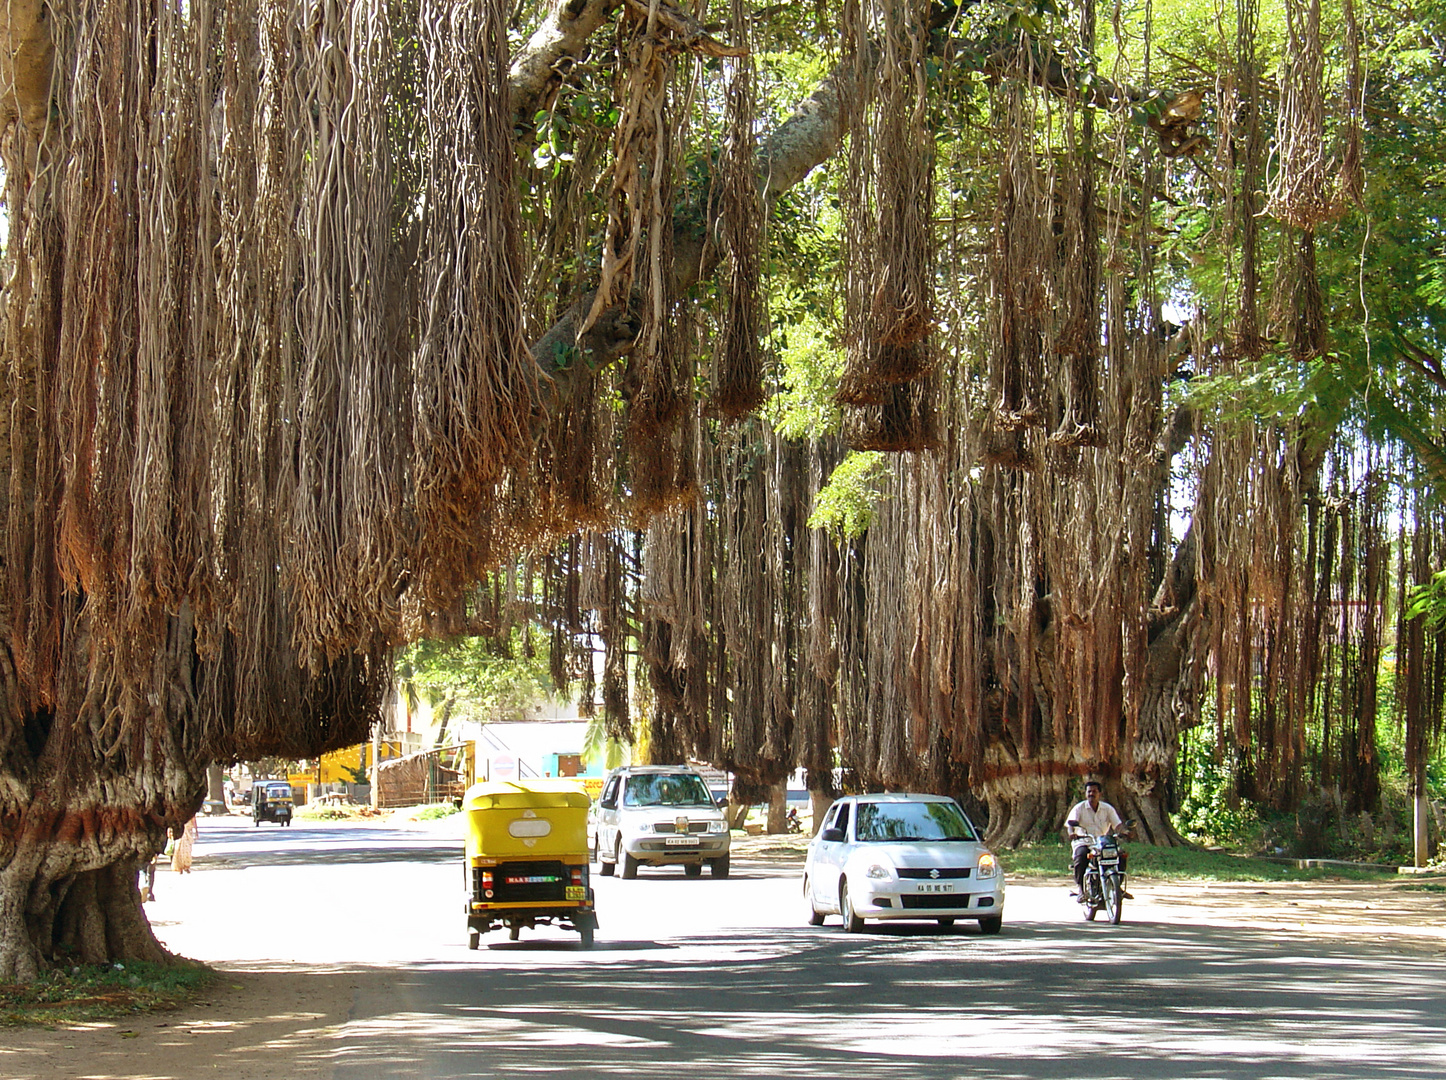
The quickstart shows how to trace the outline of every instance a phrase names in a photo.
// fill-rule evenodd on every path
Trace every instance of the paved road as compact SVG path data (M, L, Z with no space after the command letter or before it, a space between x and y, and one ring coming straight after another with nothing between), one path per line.
M163 874L152 913L160 936L181 953L228 964L392 967L394 979L366 981L357 991L349 1021L309 1051L329 1055L338 1078L415 1077L674 1077L697 1069L712 1077L991 1078L1440 1078L1446 1058L1446 964L1425 950L1294 934L1259 926L1184 925L1158 904L1127 905L1125 925L1084 924L1061 890L1010 886L1003 935L983 937L972 924L945 929L923 924L855 936L802 924L795 868L735 862L734 877L721 882L644 869L636 881L595 878L602 924L594 951L581 951L573 934L541 929L514 943L496 931L469 953L460 906L460 845L451 822L432 830L251 825L203 821L197 874L178 880ZM219 857L229 871L198 869ZM218 919L238 930L218 939Z

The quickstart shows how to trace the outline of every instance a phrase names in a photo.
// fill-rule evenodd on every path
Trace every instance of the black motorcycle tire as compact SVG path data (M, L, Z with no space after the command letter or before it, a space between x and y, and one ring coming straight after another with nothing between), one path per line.
M1111 924L1117 925L1121 922L1123 899L1123 889L1120 877L1111 875L1104 883L1106 907Z

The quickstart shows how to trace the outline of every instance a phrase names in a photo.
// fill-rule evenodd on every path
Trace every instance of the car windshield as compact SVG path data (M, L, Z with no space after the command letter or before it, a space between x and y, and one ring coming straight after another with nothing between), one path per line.
M713 807L714 803L706 786L700 776L685 774L642 774L628 777L623 800L625 806L639 806Z
M914 802L863 802L858 805L856 835L859 841L891 842L896 841L972 841L977 839L976 833L955 803L941 801Z

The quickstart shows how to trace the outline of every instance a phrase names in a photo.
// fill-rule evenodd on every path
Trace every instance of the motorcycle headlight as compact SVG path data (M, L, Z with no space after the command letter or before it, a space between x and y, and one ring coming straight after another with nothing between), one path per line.
M892 871L888 866L880 864L873 864L868 867L865 876L870 879L889 879L892 875Z
M998 874L998 866L996 858L991 852L985 851L979 856L976 874L979 879L992 878Z

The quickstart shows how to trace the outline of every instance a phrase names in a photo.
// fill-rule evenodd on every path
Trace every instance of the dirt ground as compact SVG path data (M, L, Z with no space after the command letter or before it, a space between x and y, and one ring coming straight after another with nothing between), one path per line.
M356 989L385 986L395 975L390 969L251 968L237 971L221 965L221 977L205 999L173 1012L142 1015L120 1021L43 1029L0 1029L0 1076L20 1080L182 1080L221 1075L230 1080L284 1080L331 1075L328 1034L346 1023ZM1285 936L1298 934L1348 936L1402 950L1403 954L1446 959L1446 879L1435 877L1384 883L1324 880L1311 882L1198 884L1136 881L1130 885L1141 920L1273 929ZM1064 877L1011 883L1011 889L1068 889ZM760 843L751 855L767 862L771 854Z

